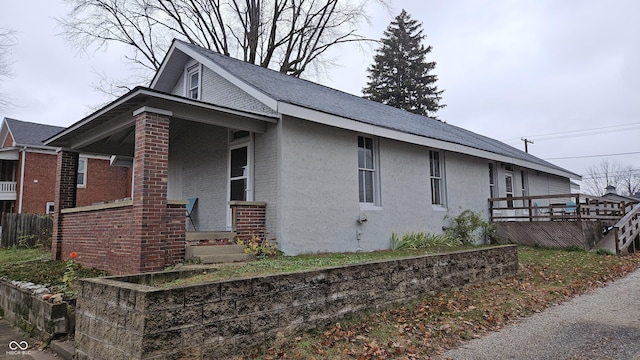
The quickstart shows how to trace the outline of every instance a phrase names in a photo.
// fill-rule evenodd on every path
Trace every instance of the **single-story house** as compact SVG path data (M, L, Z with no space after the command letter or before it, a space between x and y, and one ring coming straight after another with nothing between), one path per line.
M391 233L415 231L440 233L448 215L455 216L465 209L487 213L489 197L570 193L570 180L581 176L493 139L434 119L414 114L231 58L176 39L149 87L138 87L49 139L47 145L60 147L58 201L54 234L54 257L71 251L86 252L87 265L112 262L111 272L153 271L180 260L187 223L183 215L186 198L199 199L191 216L198 231L236 230L241 237L253 230L276 242L285 254L376 250L389 248ZM72 175L77 152L111 155L133 164L133 200L91 209L77 208L73 201L73 189L64 180ZM82 224L98 224L85 229L85 236L77 231ZM118 220L117 227L103 223L102 219ZM120 260L123 254L133 258L129 263Z

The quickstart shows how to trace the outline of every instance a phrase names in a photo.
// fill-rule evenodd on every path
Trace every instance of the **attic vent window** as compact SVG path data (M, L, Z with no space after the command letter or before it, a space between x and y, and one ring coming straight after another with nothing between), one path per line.
M192 99L196 99L196 100L200 98L200 90L199 92L200 84L200 68L198 64L188 70L187 75L187 92L186 96Z

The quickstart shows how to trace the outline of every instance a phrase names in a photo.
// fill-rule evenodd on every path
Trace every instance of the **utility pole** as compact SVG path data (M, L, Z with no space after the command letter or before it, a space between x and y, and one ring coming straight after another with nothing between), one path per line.
M534 144L533 143L535 142L533 141L525 138L521 138L521 139L524 143L525 147L525 152L528 153L528 143Z

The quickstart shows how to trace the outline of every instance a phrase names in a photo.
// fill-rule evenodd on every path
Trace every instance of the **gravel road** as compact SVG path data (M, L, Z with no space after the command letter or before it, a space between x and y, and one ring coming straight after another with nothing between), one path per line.
M458 348L449 351L442 355L442 359L462 360L467 359L555 359L635 359L640 360L640 269L610 284L605 287L596 289L590 293L576 298L481 338L473 340Z

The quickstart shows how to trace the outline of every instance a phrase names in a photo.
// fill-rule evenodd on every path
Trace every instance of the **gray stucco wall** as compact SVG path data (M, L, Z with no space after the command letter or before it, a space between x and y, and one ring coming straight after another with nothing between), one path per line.
M270 239L275 237L277 241L277 234L276 223L278 207L277 201L278 181L278 168L279 164L278 157L278 124L268 124L266 133L262 134L254 134L254 200L267 203L266 212L266 222L267 238Z
M358 200L357 157L357 133L288 117L282 120L282 155L278 209L279 223L278 234L283 251L288 254L337 251L369 251L388 248L391 234L394 230L400 234L413 231L440 233L446 222L444 218L448 213L455 216L465 209L482 212L487 216L487 204L489 183L487 160L453 153L444 153L447 208L431 205L428 148L387 139L379 139L379 169L381 200L379 208L361 207ZM360 225L357 220L362 213L366 214L367 222ZM362 232L358 241L358 232Z
M199 231L216 230L222 230L226 229L227 189L227 146L228 140L227 129L215 126L192 122L184 121L171 136L170 142L169 159L170 165L169 172L181 172L182 189L177 191L182 193L182 199L187 199L191 197L198 197L198 202L192 217ZM169 175L170 181L176 176ZM191 230L190 223L187 229ZM171 189L172 184L168 184Z

